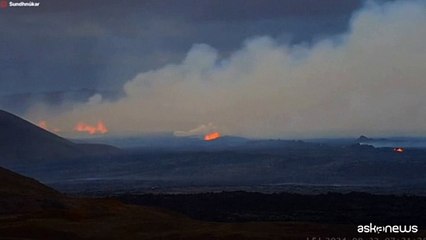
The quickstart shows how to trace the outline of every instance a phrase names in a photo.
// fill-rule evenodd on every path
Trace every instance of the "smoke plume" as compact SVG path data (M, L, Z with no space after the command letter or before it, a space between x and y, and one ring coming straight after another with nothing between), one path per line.
M255 137L298 137L358 135L362 133L374 135L426 134L426 4L422 1L400 1L381 5L369 3L352 17L350 30L345 34L320 40L313 44L285 45L268 36L254 37L245 41L241 49L222 59L215 49L205 44L195 44L180 64L169 65L139 74L122 86L127 96L115 102L105 102L99 97L94 98L88 103L59 115L50 116L49 120L61 129L80 121L104 121L113 134L120 134L168 131L186 135L203 130L210 125L223 134L228 134ZM34 119L41 116L29 116Z

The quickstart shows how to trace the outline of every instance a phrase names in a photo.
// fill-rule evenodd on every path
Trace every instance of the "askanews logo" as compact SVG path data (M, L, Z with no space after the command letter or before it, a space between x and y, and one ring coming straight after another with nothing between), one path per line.
M374 233L378 234L383 233L417 233L418 231L418 226L416 225L394 225L378 226L371 223L368 225L358 225L357 229L358 233Z
M5 9L9 7L38 7L40 6L40 2L35 2L31 1L25 2L23 1L19 2L15 2L11 1L1 0L0 3L0 8Z

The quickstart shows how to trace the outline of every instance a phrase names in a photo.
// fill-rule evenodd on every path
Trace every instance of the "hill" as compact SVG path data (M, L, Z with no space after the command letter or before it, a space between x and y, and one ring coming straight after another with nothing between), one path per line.
M90 145L86 144L82 145L74 143L36 126L29 122L10 113L0 110L0 158L4 161L27 160L35 160L58 159L73 158L104 153L109 154L120 151L117 148L106 145Z
M0 215L5 214L19 214L42 211L44 207L56 205L63 196L58 192L44 185L33 179L25 177L0 167Z
M307 234L350 233L355 228L349 225L345 226L340 226L338 230L334 229L333 225L327 225L311 223L265 223L213 223L197 221L176 213L161 209L124 204L116 200L108 199L93 199L71 198L65 196L50 188L45 186L33 179L22 176L0 167L0 239L71 239L75 240L86 239L284 239L302 239Z

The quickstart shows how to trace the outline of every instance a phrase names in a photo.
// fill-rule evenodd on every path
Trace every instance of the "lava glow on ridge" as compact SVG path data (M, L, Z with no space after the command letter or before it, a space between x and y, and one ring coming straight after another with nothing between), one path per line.
M48 127L48 124L46 120L43 120L39 121L37 125L39 126L37 127L39 127L47 131L48 131L52 132L57 133L61 132L61 129L54 127L56 128L52 128Z
M47 121L43 120L42 120L38 122L38 126L43 129L46 130L48 130L47 123Z

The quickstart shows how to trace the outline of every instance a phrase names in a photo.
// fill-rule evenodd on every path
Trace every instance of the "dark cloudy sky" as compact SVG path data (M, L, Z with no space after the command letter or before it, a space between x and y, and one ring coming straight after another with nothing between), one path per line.
M173 63L181 60L194 43L205 43L215 48L224 56L241 47L244 40L250 37L268 35L279 41L292 43L311 42L323 37L346 31L351 14L364 4L361 0L217 0L128 0L124 1L110 0L49 0L40 0L41 4L39 8L0 9L0 94L6 94L87 88L120 90L124 83L140 72L159 67L167 63Z

